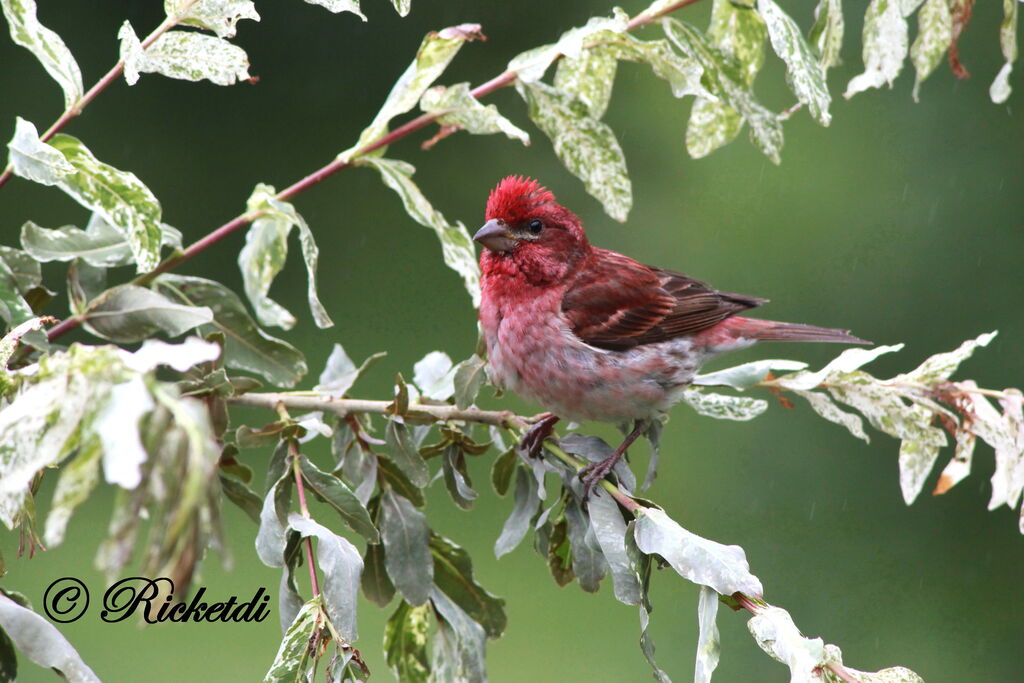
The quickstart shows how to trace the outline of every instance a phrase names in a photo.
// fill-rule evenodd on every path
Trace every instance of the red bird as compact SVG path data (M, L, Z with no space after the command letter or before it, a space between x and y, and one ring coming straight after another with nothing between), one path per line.
M766 299L717 291L708 285L677 272L642 264L622 254L591 246L579 218L556 201L552 193L532 179L512 175L500 181L488 198L485 224L473 237L481 243L482 301L479 315L488 351L489 373L493 382L539 404L551 412L532 427L522 444L533 455L559 419L607 421L618 424L634 422L634 428L611 456L581 472L585 495L612 467L650 421L669 411L706 361L723 352L746 348L758 341L802 341L868 344L844 330L740 317L736 314L765 303Z

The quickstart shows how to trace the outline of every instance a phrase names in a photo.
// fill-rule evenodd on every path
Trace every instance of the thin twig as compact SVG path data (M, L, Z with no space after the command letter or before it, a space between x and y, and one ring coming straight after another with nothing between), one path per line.
M295 480L301 514L307 519L311 519L305 495L304 485L299 462L300 455L297 441L289 438L288 443L289 456ZM317 575L313 557L312 540L308 535L305 539L307 562L309 569L312 591L314 598L320 594ZM283 420L290 420L290 416L285 406L279 403L274 407Z

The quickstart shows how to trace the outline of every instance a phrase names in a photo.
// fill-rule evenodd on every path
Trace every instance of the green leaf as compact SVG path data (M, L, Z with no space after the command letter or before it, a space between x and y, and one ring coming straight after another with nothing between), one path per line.
M681 98L688 95L715 98L701 83L703 69L698 61L691 58L678 55L667 40L642 41L629 34L623 33L614 36L608 49L612 51L618 59L647 64L656 76L668 82L675 98Z
M709 417L739 421L747 421L755 418L764 412L768 406L767 401L760 399L725 395L705 392L693 389L688 389L683 392L683 400L695 410L698 414Z
M48 547L52 548L62 543L68 522L76 508L86 501L98 482L101 458L104 454L96 440L91 440L81 448L76 456L62 466L53 495L53 500L45 522L44 541ZM138 434L136 427L136 438Z
M35 0L0 0L0 5L9 26L12 39L15 43L28 49L35 55L47 72L61 87L64 93L65 108L71 108L83 95L83 85L80 69L72 54L58 34L40 24L37 18L37 8Z
M143 287L127 284L114 287L90 302L83 325L92 333L102 338L123 343L140 342L159 332L175 337L198 326L213 322L213 313L209 307L177 304L162 294Z
M769 359L751 362L714 372L695 376L692 383L696 385L707 386L726 386L741 390L748 389L757 385L772 371L793 371L805 369L808 364L798 361Z
M426 91L420 101L420 108L427 113L439 113L437 120L439 124L447 126L456 126L472 134L487 134L504 133L507 137L521 141L525 146L530 144L529 135L499 113L495 105L483 105L471 94L469 83L460 83L453 86L435 86Z
M431 590L431 601L439 616L432 654L433 681L456 681L468 683L485 683L487 679L485 660L486 636L482 626L454 600L436 587Z
M314 634L318 630L321 612L321 596L315 596L305 603L292 622L285 633L273 662L264 679L264 683L294 683L303 677L309 652L310 643Z
M938 457L940 444L905 439L901 444L899 454L900 488L906 504L911 504L920 493ZM932 414L920 407L920 419L930 421Z
M1011 91L1009 80L1013 64L1016 60L1018 55L1017 38L1017 29L1018 3L1013 0L1003 0L1004 17L1000 27L1000 43L1002 54L1006 61L990 87L990 97L994 103L1001 104L1007 100Z
M575 497L570 496L565 506L565 515L572 557L572 567L582 589L587 592L597 592L608 568L608 564L595 537L588 533L589 522Z
M610 570L615 597L621 602L633 605L640 604L642 595L642 589L636 569L628 555L625 544L626 526L617 504L608 493L599 487L594 487L588 502L588 509L591 528Z
M527 103L531 120L550 138L556 154L568 170L582 180L589 194L599 200L607 214L624 222L632 205L632 191L622 150L611 129L605 124L591 117L587 105L576 97L540 82L518 80L516 86L519 93Z
M385 553L385 564L391 581L408 603L414 606L421 606L427 601L435 573L428 546L430 531L422 512L416 509L410 501L388 488L381 495L380 504L381 508L380 527Z
M735 110L750 127L750 136L755 145L774 163L779 164L783 140L781 123L778 116L758 103L748 85L744 84L744 72L733 64L710 44L707 38L691 25L671 19L666 19L663 24L668 38L687 55L698 61L704 70L704 84L711 93L720 99L721 103ZM717 137L726 140L731 129L728 125L704 123L703 126L712 130ZM708 146L697 146L702 150Z
M774 50L787 66L786 78L790 88L799 101L806 105L814 118L823 125L828 126L832 118L829 112L831 97L828 91L824 70L794 20L787 14L772 0L758 0L758 10L765 22L770 40Z
M907 23L900 9L898 0L871 0L865 15L862 37L863 47L861 52L866 71L850 80L844 95L847 99L868 89L880 87L886 83L891 87L901 70L908 51L908 32Z
M78 258L96 267L115 267L132 263L133 257L129 242L121 232L111 226L98 214L93 214L85 230L69 225L54 229L43 228L29 220L22 227L20 239L23 248L38 262L62 261L66 262ZM162 246L181 247L181 234L171 226L162 224Z
M31 610L22 606L4 594L0 593L0 631L4 632L18 650L31 661L45 669L54 669L63 678L71 683L99 683L100 679L96 675L84 662L79 654L57 629L44 618Z
M803 636L797 628L788 612L781 608L773 606L767 606L760 609L748 622L748 628L762 650L778 661L787 665L790 669L792 680L805 680L810 681L817 677L814 671L825 663L824 641L820 638L810 639Z
M148 47L144 49L127 19L118 33L121 59L124 63L124 76L127 83L134 86L142 73L157 73L172 78L191 81L208 80L218 85L226 86L249 79L249 60L244 50L219 37L210 36L190 31L169 31L161 35Z
M472 241L464 225L460 222L451 225L441 213L434 208L411 179L415 169L412 165L401 161L381 158L360 158L359 164L373 166L381 175L383 182L399 196L408 215L423 226L434 230L441 243L444 262L462 277L466 290L470 293L474 307L479 307L480 300L479 267Z
M840 55L844 33L844 20L842 12L842 0L820 0L815 12L815 22L810 32L809 40L818 53L823 69L827 69L841 65Z
M76 138L61 133L53 137L50 144L62 153L77 171L59 179L58 186L83 206L98 213L111 225L123 233L130 243L137 267L137 273L152 271L159 261L163 232L160 221L161 207L155 196L133 173L121 171L100 161Z
M255 522L259 524L262 505L262 499L240 479L231 474L227 473L222 469L219 473L221 488L228 499L243 511Z
M455 373L453 379L455 400L458 408L463 410L469 408L474 402L486 378L486 361L475 354L460 363L455 367Z
M359 378L362 373L374 362L385 355L385 352L379 352L370 356L357 368L340 344L335 343L324 369L319 377L319 382L315 390L337 398L344 396Z
M391 600L395 593L395 588L387 573L385 559L385 550L383 544L368 544L364 558L364 568L361 580L361 585L365 596L380 607L385 607Z
M326 502L336 510L347 525L366 539L368 543L375 544L380 542L380 535L374 525L367 510L350 489L338 478L319 469L306 456L300 456L300 465L303 479L318 498Z
M517 547L524 537L530 527L530 521L534 516L540 503L537 480L533 477L523 468L517 468L516 473L516 484L514 506L512 511L504 524L501 532L493 547L496 558L500 558Z
M415 486L422 488L429 483L429 471L425 461L418 451L405 424L394 421L389 421L386 428L385 437L393 461Z
M396 493L407 499L417 507L422 507L426 504L422 490L412 482L395 462L389 458L381 455L377 456L378 472L380 479L394 489Z
M431 608L425 604L418 607L413 607L403 600L386 623L384 633L384 650L387 663L399 681L413 683L426 683L430 676L430 666L428 662L426 648L429 630L429 622L428 618Z
M25 298L38 283L40 278L36 270L37 264L33 267L30 258L20 252L4 247L0 247L0 317L11 326L15 327L34 319L35 313ZM40 332L32 329L30 324L29 329L24 329L19 336L24 342L41 349L48 348L46 336Z
M627 30L629 18L622 10L617 8L612 17L593 17L583 26L570 29L563 33L557 42L531 49L516 56L509 62L508 70L516 72L518 81L526 83L538 83L550 65L562 55L570 59L580 58L588 46L588 42L597 36L606 37L610 34L621 34Z
M238 261L242 273L246 293L261 323L290 329L295 323L294 316L267 296L271 284L284 265L287 255L287 239L293 226L297 227L307 272L307 296L310 308L317 326L323 329L334 325L317 295L316 276L319 253L313 234L308 225L292 204L275 198L276 190L271 186L262 183L257 185L247 203L248 213L263 212L252 224L247 234L246 244L239 254Z
M273 461L268 472L268 478L274 476L261 506L259 527L255 541L255 547L258 556L263 563L270 567L280 568L285 566L286 537L288 528L288 511L291 500L291 493L293 484L285 455L287 451L287 441L281 440L277 453L283 454L280 459L279 468L275 469Z
M445 448L442 459L442 468L446 487L456 505L465 510L471 509L478 495L476 491L472 489L472 484L466 467L465 454L457 444L451 444Z
M481 38L480 26L475 24L465 24L426 34L413 61L396 81L384 103L372 122L363 132L355 145L337 156L342 161L351 161L362 148L386 134L391 119L409 111L416 106L425 91L443 72L465 42ZM405 9L408 13L408 0L404 0Z
M758 596L764 593L760 582L751 572L743 549L738 546L727 546L698 536L683 528L660 509L646 508L637 520L634 535L638 549L645 554L659 554L686 580L711 588L723 595L731 595L739 591L751 596Z
M497 458L493 462L491 470L491 482L494 489L498 495L503 496L507 493L511 480L512 475L515 471L518 460L516 449L513 447L508 449Z
M201 278L168 274L163 274L154 281L154 286L171 299L190 306L207 305L213 312L213 322L200 328L199 332L204 335L215 331L225 335L224 362L229 367L255 373L276 384L289 387L294 385L305 375L307 368L303 355L292 346L263 332L250 317L237 295L219 283Z
M717 668L721 650L719 632L716 621L719 601L719 595L712 589L706 586L701 586L698 607L698 638L694 682L699 683L710 683L713 671Z
M212 31L222 38L230 38L235 35L237 22L242 19L261 20L251 0L165 0L164 5L165 12L168 18L190 26L195 26Z
M473 577L472 561L466 551L449 539L432 533L430 537L430 549L434 559L434 580L437 588L430 597L438 605L436 594L438 590L448 597L482 627L488 638L499 638L506 628L507 618L504 609L504 600L493 595L477 583Z
M918 15L918 34L909 52L916 70L916 75L913 93L914 100L918 101L920 85L937 67L950 44L952 39L952 14L947 0L926 0Z
M17 116L14 136L8 145L13 174L44 185L56 185L64 177L74 173L75 169L68 161L61 152L41 140L34 124ZM5 0L5 7L7 2L15 0Z
M337 535L315 521L293 512L288 515L288 526L304 536L317 538L316 551L317 564L323 575L321 586L325 609L334 627L345 641L349 643L358 640L356 611L363 561L356 548L346 539Z
M735 110L719 101L712 101L699 97L693 104L686 133L686 145L688 153L696 159L705 157L714 151L734 140L743 127L743 119Z

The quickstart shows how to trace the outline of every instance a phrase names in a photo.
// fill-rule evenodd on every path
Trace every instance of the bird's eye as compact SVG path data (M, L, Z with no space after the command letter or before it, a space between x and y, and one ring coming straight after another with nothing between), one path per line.
M538 219L534 219L529 223L528 228L532 234L539 234L542 230L544 226L542 222Z

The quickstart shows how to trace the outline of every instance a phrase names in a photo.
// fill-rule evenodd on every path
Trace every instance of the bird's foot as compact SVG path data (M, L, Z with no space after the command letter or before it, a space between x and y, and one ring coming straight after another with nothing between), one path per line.
M610 456L598 462L592 463L581 470L578 474L583 486L582 497L582 502L585 504L588 500L592 489L595 485L606 477L613 469L622 455L623 449L617 451Z
M519 446L521 450L525 452L528 457L538 457L544 440L548 438L553 432L554 425L561 419L551 413L546 413L528 429L521 441Z

